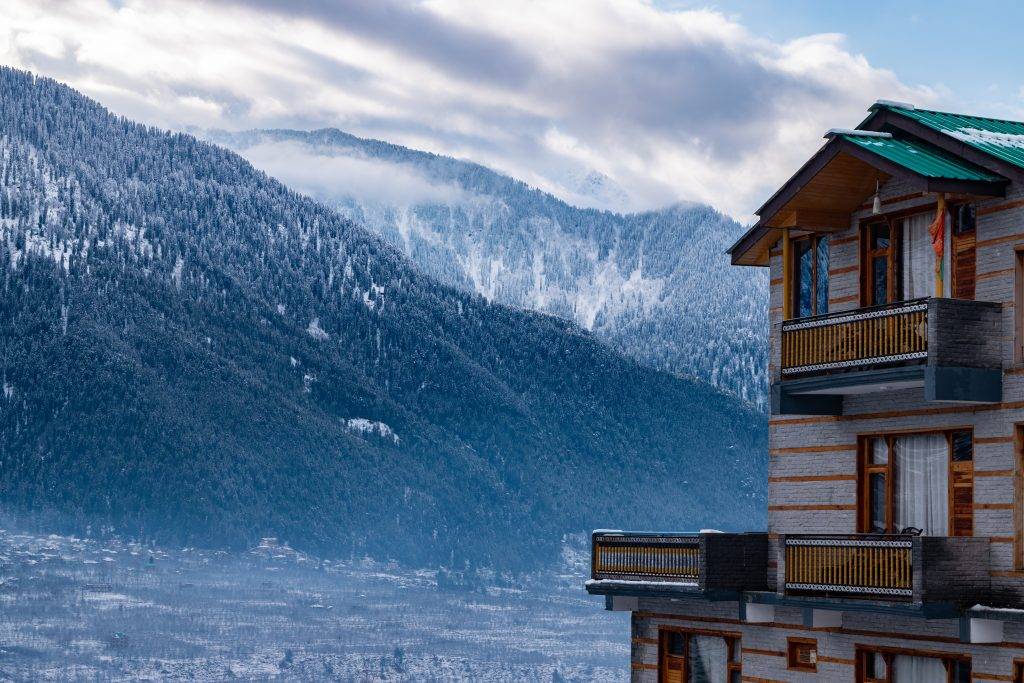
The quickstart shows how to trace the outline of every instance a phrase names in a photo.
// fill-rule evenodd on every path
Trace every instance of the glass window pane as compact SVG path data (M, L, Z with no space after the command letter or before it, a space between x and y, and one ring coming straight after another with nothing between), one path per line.
M972 433L969 431L960 431L953 433L952 438L953 450L952 457L953 461L960 462L971 461L973 458L973 444Z
M816 291L816 314L821 315L828 312L829 280L828 276L829 266L829 236L824 236L819 239L817 245L816 254L817 266Z
M955 226L957 235L975 231L976 221L976 206L973 204L963 204L956 209L956 214Z
M893 682L906 681L914 682L919 681L946 681L946 669L942 659L931 657L921 657L901 655L896 655L893 660Z
M691 683L719 683L727 678L728 656L726 640L720 637L698 635L691 636L688 663L689 676L687 680Z
M925 535L944 536L948 534L949 524L949 449L945 433L896 437L893 448L894 486L893 496L894 504L893 516L895 530L911 527L920 528Z
M905 300L932 296L935 292L935 257L930 230L933 214L917 214L901 221L902 231L901 253L902 293Z
M668 654L673 655L680 656L684 655L685 649L685 635L678 632L668 632Z
M889 303L888 296L888 258L884 256L877 256L872 259L872 280L873 284L872 293L872 305L879 305Z
M872 226L871 231L872 236L871 245L871 249L887 249L890 243L889 226L883 222Z
M885 474L880 473L870 474L869 484L870 491L871 531L876 532L883 532L887 530L886 521L886 478Z
M805 239L794 242L794 256L796 260L794 291L796 299L796 317L802 317L812 315L812 288L813 284L812 271L814 254L811 252L811 241Z
M887 464L889 460L888 444L885 438L877 437L870 440L870 464Z
M884 680L886 677L886 665L885 660L882 654L873 652L866 652L864 655L864 672L865 678L872 679L880 679Z

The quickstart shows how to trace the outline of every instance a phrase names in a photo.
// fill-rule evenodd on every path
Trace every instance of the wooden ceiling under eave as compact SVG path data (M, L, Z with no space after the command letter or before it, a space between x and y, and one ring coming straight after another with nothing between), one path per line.
M759 221L737 244L733 256L733 265L767 266L771 248L782 235L782 227L809 231L830 232L848 229L851 224L851 214L875 193L876 183L885 183L891 176L868 163L844 152L839 152L825 163L803 186L798 188L783 186L776 196L789 191L791 195L780 208L770 215L762 215Z
M761 222L767 228L797 228L816 231L833 231L849 229L852 214L875 193L876 182L885 183L891 176L867 163L846 153L840 152L830 160L777 211L771 216L761 216Z

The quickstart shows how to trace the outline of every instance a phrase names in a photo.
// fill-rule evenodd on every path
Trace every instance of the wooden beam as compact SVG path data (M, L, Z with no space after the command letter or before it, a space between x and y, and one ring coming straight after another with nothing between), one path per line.
M791 243L789 227L782 230L783 255L782 253L783 269L783 319L787 320L792 318L792 290L793 284Z
M789 211L785 217L778 222L778 227L797 228L814 231L825 231L829 232L849 229L851 225L851 218L850 213L802 209L798 209L793 211Z

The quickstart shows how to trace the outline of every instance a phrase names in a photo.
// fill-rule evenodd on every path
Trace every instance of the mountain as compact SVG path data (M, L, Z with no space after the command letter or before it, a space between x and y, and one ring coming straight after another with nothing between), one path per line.
M549 313L573 321L646 365L677 374L695 376L765 409L767 393L767 273L761 269L731 267L724 250L745 231L742 225L704 205L675 205L662 210L628 214L578 208L482 166L328 129L309 132L278 130L202 133L207 139L232 148L275 177L337 209L399 248L428 274L445 283L504 304ZM606 176L593 172L579 175L566 191L584 204L613 205L624 203L622 191ZM400 186L401 192L388 192L387 186Z
M336 557L366 555L412 563L528 568L556 557L563 533L611 524L678 529L712 524L748 528L762 524L767 437L763 419L741 402L702 383L642 367L573 324L553 316L516 310L436 282L382 240L331 209L285 187L228 150L119 118L65 85L4 67L0 77L0 500L11 510L43 511L73 529L97 525L158 542L245 548L262 536L276 536L297 548Z

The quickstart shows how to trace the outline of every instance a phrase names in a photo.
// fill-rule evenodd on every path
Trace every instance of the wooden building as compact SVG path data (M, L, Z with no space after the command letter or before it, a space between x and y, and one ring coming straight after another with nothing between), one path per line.
M1024 446L1024 123L915 109L911 104L876 102L857 130L830 130L821 149L758 210L758 222L729 250L734 265L770 268L771 401L767 533L664 533L594 532L590 593L605 595L609 609L632 611L632 676L634 681L1024 681L1024 494L1021 483Z

